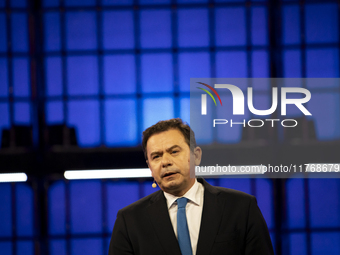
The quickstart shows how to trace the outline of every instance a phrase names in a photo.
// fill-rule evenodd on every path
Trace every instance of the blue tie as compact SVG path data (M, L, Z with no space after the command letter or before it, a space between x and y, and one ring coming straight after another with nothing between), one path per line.
M192 255L192 250L189 232L187 223L186 214L186 209L185 209L188 199L184 197L180 197L182 198L177 199L178 208L177 215L177 224L178 240L180 248L182 255Z

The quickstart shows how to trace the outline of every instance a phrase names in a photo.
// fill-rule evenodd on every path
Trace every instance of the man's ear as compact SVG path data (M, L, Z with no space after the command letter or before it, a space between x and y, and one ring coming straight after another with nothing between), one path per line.
M197 146L194 150L194 156L195 156L194 158L195 162L195 166L201 165L200 164L202 156L202 150L201 148Z

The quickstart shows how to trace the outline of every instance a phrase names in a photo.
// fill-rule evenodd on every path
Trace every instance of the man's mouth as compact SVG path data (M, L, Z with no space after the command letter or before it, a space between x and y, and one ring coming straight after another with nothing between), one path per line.
M164 174L163 177L163 178L171 176L176 174L176 172L168 172Z

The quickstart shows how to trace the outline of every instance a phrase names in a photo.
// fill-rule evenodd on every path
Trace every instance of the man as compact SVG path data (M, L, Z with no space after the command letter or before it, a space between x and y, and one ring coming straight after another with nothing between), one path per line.
M201 148L197 146L193 131L179 119L172 119L161 121L144 131L142 144L147 163L160 190L122 209L118 212L111 239L109 250L109 255L121 255L125 254L144 255L189 255L248 254L263 255L274 254L266 223L257 205L256 199L252 196L239 191L218 187L213 187L204 180L190 177L190 171L194 171L195 166L200 164L202 153Z

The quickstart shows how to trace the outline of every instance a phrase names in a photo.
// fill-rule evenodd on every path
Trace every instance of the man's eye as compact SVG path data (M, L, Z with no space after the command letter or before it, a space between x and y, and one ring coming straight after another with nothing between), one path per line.
M159 156L157 155L152 158L155 159L159 158Z
M176 150L171 152L173 153L174 154L175 154L179 152L180 151Z

